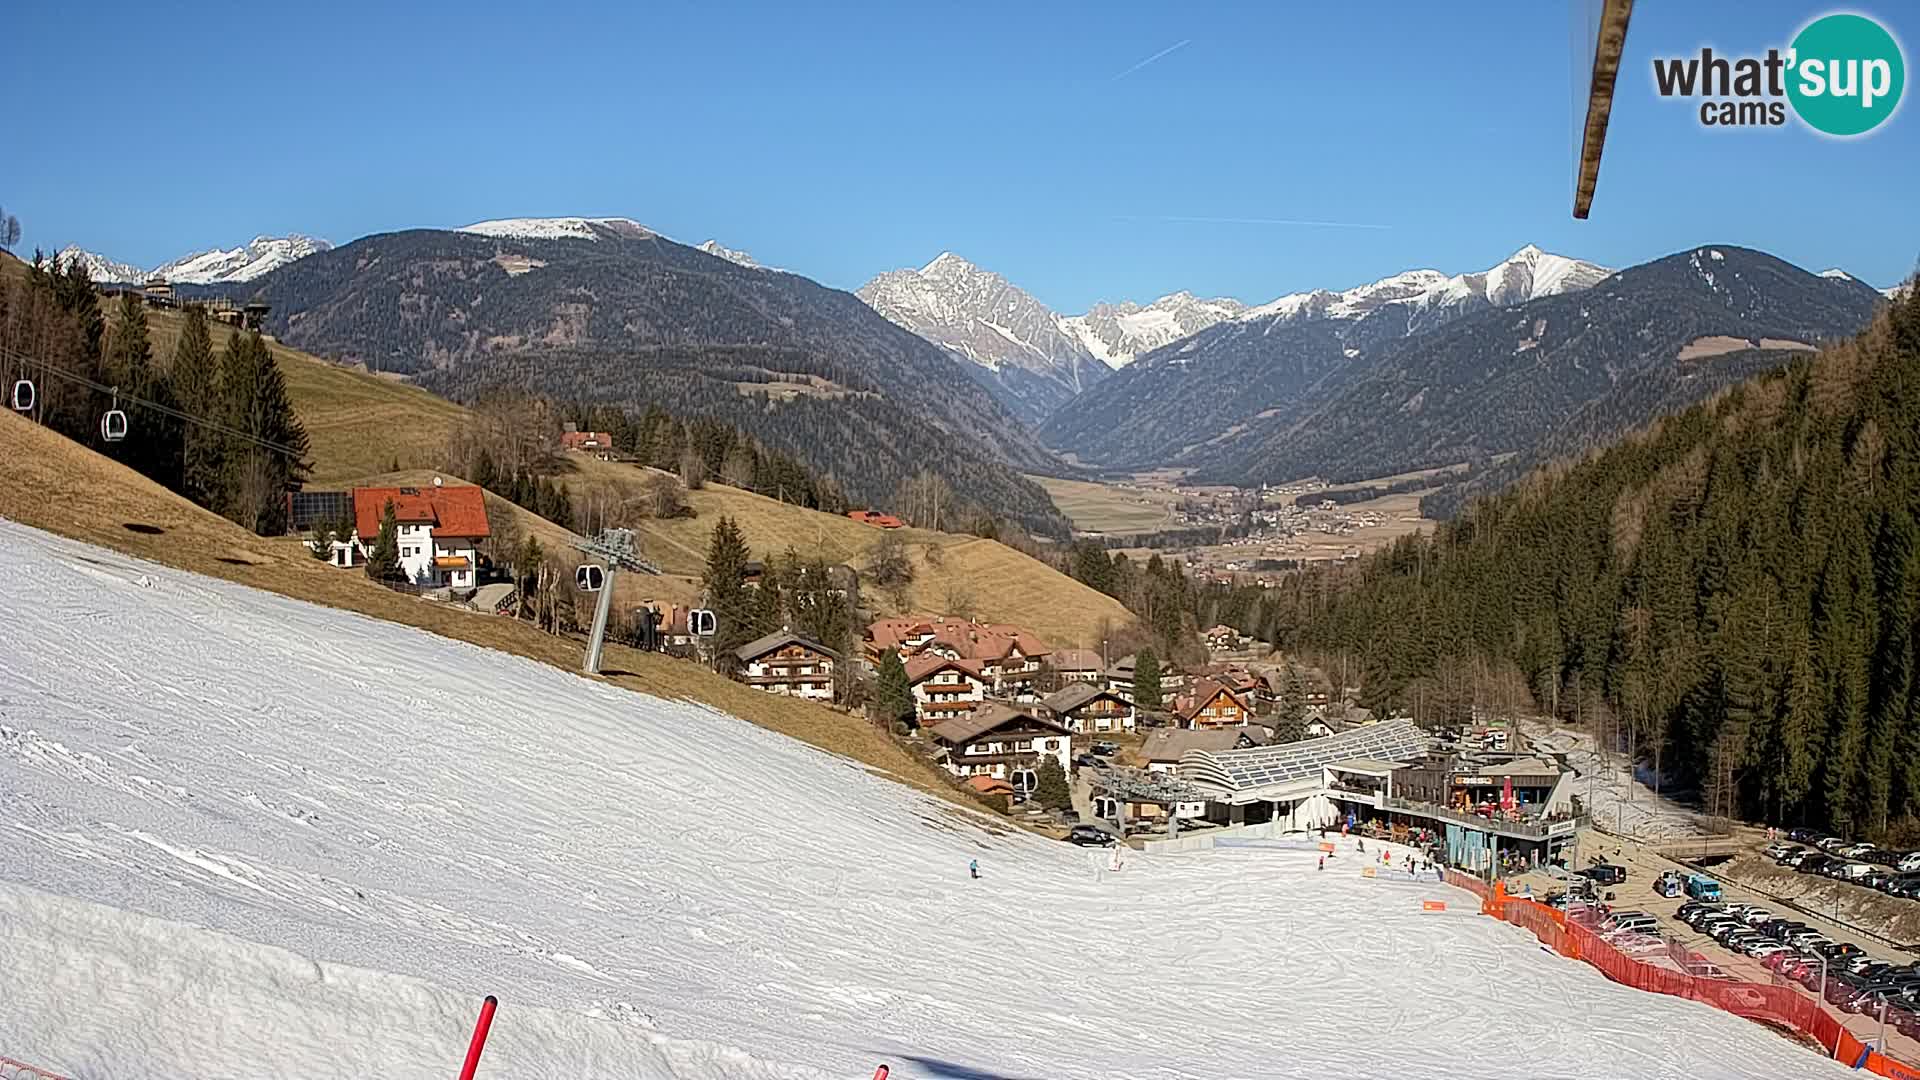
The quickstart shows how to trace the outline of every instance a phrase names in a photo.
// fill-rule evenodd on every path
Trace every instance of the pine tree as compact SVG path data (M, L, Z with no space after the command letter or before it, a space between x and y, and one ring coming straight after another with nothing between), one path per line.
M1056 756L1046 755L1039 763L1033 795L1033 800L1043 807L1052 810L1068 810L1073 803L1070 783Z
M1162 705L1161 670L1157 655L1150 649L1141 649L1136 656L1134 687L1134 699L1137 708L1149 711L1158 711Z
M744 584L745 568L751 553L733 518L722 516L712 531L703 581L707 605L715 613L716 633L712 643L716 653L722 660L756 637L753 598Z
M261 535L276 535L285 531L286 493L300 490L307 471L308 437L292 406L283 375L258 331L230 336L223 360L220 386L227 425L243 436L228 440L222 514Z
M876 681L870 704L874 718L889 728L897 723L913 724L915 707L909 679L903 663L895 650L888 649L878 664Z
M366 573L376 581L405 581L405 573L400 563L396 515L393 503L389 500L383 508L377 537L369 551Z
M169 380L171 394L179 410L198 420L219 423L224 422L217 365L204 306L194 305L187 307L183 329L175 344ZM203 507L218 510L221 492L223 435L205 423L187 423L182 426L180 448L181 465L180 491L186 498Z

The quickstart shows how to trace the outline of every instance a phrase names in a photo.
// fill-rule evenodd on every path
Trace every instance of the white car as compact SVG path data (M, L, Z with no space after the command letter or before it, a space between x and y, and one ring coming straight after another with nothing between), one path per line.
M1920 851L1906 853L1899 860L1896 868L1903 872L1920 872Z

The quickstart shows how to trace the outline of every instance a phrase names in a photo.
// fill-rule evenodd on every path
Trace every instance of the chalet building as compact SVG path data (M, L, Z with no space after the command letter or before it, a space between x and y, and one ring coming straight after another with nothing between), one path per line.
M1103 683L1104 667L1098 652L1084 649L1061 649L1053 654L1052 665L1063 682L1098 684Z
M1209 629L1202 635L1206 647L1213 651L1232 651L1242 647L1245 641L1236 629L1222 624Z
M1211 678L1204 678L1197 681L1190 692L1182 696L1175 704L1180 726L1199 730L1244 727L1251 721L1252 712L1247 703L1229 687Z
M1072 682L1042 701L1047 716L1078 735L1095 735L1121 732L1132 733L1136 727L1136 712L1132 702L1116 693L1088 683Z
M756 690L819 701L832 701L835 665L841 660L838 653L783 629L736 649L736 656L742 665L742 679Z
M863 509L847 511L846 516L852 520L874 527L889 530L902 528L906 525L903 520L893 515Z
M952 659L926 654L906 662L906 669L919 725L925 728L971 712L985 701L990 685L977 661Z
M1007 624L987 624L938 616L897 618L877 621L869 626L863 643L870 663L876 663L890 650L907 660L927 656L975 662L992 695L1029 702L1036 701L1035 684L1043 664L1051 657L1051 650L1042 640L1021 628Z
M1071 734L1064 726L1029 711L998 702L982 704L964 716L943 721L929 730L935 745L944 753L944 767L958 777L986 776L1009 781L1018 790L1031 790L1040 761L1048 757L1055 759L1064 772L1069 767Z
M1134 701L1136 656L1128 655L1115 662L1102 673L1102 682L1106 688L1130 702Z
M608 461L614 453L613 438L609 432L578 431L568 424L568 428L560 435L560 445L564 451L584 454Z
M400 565L409 582L423 587L468 590L476 588L478 560L476 545L490 535L482 489L475 485L441 486L437 479L433 487L356 488L351 491L355 530L351 537L334 540L328 562L339 567L364 566L377 539L386 506L394 507Z

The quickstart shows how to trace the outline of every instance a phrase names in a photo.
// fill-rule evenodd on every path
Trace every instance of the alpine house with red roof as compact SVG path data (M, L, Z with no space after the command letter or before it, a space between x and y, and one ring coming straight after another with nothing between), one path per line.
M356 531L349 541L335 542L329 561L338 566L364 565L377 538L387 504L394 506L400 564L409 582L428 588L471 589L477 586L477 544L490 535L483 490L473 485L443 486L436 483L433 487L356 488L351 491Z

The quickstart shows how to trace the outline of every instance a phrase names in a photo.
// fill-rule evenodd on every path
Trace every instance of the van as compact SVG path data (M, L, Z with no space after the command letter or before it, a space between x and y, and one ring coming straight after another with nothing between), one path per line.
M1696 875L1689 878L1686 885L1687 896L1695 901L1710 902L1718 902L1720 898L1720 885L1715 880Z
M1831 869L1830 876L1842 880L1854 881L1865 877L1875 870L1871 865L1859 862L1848 862Z

